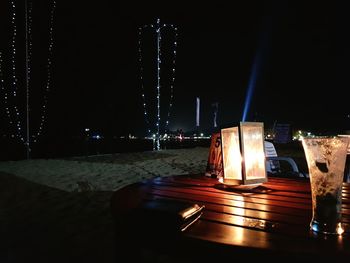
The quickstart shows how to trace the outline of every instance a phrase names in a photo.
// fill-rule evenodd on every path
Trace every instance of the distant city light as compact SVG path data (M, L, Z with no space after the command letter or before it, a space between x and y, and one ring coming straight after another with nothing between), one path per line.
M299 130L293 135L292 139L295 140L301 141L303 139L301 138L308 137L314 137L315 135L310 132L306 131Z

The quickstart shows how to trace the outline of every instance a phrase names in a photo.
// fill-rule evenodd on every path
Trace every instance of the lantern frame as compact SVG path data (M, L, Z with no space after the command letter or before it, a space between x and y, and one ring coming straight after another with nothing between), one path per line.
M223 170L223 183L230 185L245 185L260 184L267 181L266 164L264 145L264 125L260 122L240 122L239 126L226 128L221 129L221 139Z

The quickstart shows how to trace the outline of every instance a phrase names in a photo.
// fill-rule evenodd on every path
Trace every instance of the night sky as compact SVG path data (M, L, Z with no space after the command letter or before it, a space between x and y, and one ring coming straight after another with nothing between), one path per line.
M276 122L291 123L294 128L331 130L335 128L341 131L350 130L348 98L345 94L349 88L349 21L344 4L333 1L326 4L316 1L243 1L236 2L222 1L192 3L176 1L141 1L78 1L58 0L54 21L54 45L52 63L52 79L44 134L52 136L79 135L86 128L97 130L107 135L147 134L143 113L138 57L138 27L154 23L158 17L162 23L173 24L178 27L178 39L173 107L170 120L170 130L182 129L188 131L195 129L195 98L201 97L201 115L200 130L211 130L213 120L212 103L219 102L218 123L220 127L234 125L241 120L249 83L254 83L251 102L247 116L248 121L262 121L267 127ZM31 115L32 129L36 129L42 92L45 86L48 36L48 24L50 0L33 2L33 48L31 94ZM1 1L0 11L1 27L0 50L3 54L3 71L5 83L10 79L11 39L11 11L8 1ZM17 1L17 24L18 30L16 66L18 70L19 89L24 91L24 22L23 1ZM154 61L145 66L146 94L155 93L156 83L155 58L155 37L149 36L143 40L151 44L144 45L145 59L154 57ZM0 106L1 120L0 132L4 134L9 131L2 98ZM166 96L169 89L168 80L162 80L161 95ZM164 59L171 38L164 36ZM161 108L162 121L167 113L167 108ZM171 68L164 64L164 72ZM153 115L154 108L148 111ZM255 75L255 82L250 79ZM251 74L255 66L256 72Z

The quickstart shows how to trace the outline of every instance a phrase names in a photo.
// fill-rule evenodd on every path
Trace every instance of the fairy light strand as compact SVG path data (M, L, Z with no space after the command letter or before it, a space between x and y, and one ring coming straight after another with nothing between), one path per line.
M170 86L170 96L169 103L168 112L166 116L165 127L165 131L168 129L171 109L173 104L173 97L174 91L176 58L177 38L178 36L177 29L174 25L170 24L160 24L160 19L157 19L156 25L150 24L139 27L138 33L139 37L138 42L138 47L140 70L140 79L141 83L142 99L145 121L147 125L148 131L148 135L150 135L151 129L150 130L151 125L149 119L147 110L147 106L145 93L144 78L143 74L144 70L142 60L143 60L142 53L142 38L144 29L149 28L155 28L157 37L157 84L156 89L157 108L155 128L156 128L157 146L157 150L161 149L160 148L159 141L161 121L160 101L161 97L161 77L162 51L162 41L161 30L164 28L169 27L174 30L174 35L173 54L171 75Z
M151 130L150 123L147 112L146 98L145 95L145 89L143 81L143 73L142 54L142 37L143 29L148 27L148 25L146 25L144 26L139 28L138 35L139 35L138 42L139 61L140 69L140 79L141 85L142 99L144 114L145 120L147 127L148 136L150 136Z
M33 2L29 3L28 14L28 59L28 69L27 67L28 73L28 81L30 81L31 75L31 67L32 49L32 5L33 7L32 3Z
M9 101L9 95L6 88L5 87L4 74L3 76L2 63L3 65L2 55L0 51L0 90L2 91L4 100L4 103L6 115L10 124L10 128L14 126L10 112ZM12 137L10 138L15 138L16 136L17 135L12 133L10 136Z
M27 159L31 158L30 157L30 126L29 115L30 117L29 110L29 48L28 41L29 43L28 36L28 28L29 24L28 13L28 1L24 0L25 4L25 66L26 78L25 76L26 82L26 143L25 141Z
M4 99L5 109L6 114L8 117L11 124L12 124L11 118L8 106L8 98L7 89L5 89L5 85L3 76L2 67L3 60L2 59L2 54L0 51L0 88L3 94Z
M156 136L156 149L159 150L160 148L160 143L159 139L160 133L160 66L161 62L160 60L161 36L160 32L161 28L160 23L160 19L157 19L157 26L156 30L157 36L157 79L157 112L156 131L157 129Z
M10 4L12 13L11 20L12 29L11 44L11 53L10 57L11 61L11 76L9 85L5 85L2 54L0 52L0 82L1 86L0 89L3 94L5 110L7 116L9 120L10 126L14 127L14 133L10 137L17 137L24 143L29 143L25 141L23 133L24 131L18 106L18 81L16 71L17 71L16 64L16 40L17 36L16 15L16 5L14 0L10 0ZM53 48L53 33L54 15L56 7L56 0L53 0L50 15L48 39L49 39L47 65L46 64L47 79L42 106L41 107L41 114L39 124L37 131L33 133L32 138L34 138L33 142L37 142L36 137L40 136L42 133L47 114L48 94L51 83L51 72ZM30 82L32 70L31 64L32 58L32 10L33 5L31 2L28 7L28 15L27 19L28 23L27 33L28 35L28 54L26 58L27 68L27 81ZM29 100L29 90L27 90L27 96Z
M4 100L5 111L9 121L10 125L12 126L13 123L12 120L9 107L9 103L8 101L9 97L6 87L5 89L5 84L3 72L2 67L3 62L2 58L2 54L0 51L0 90L1 90L3 94ZM11 136L12 138L16 136L13 133Z
M11 0L12 14L11 20L12 28L11 50L12 50L11 58L12 70L12 75L11 82L12 92L9 93L12 95L13 100L12 107L13 109L9 108L10 112L9 114L10 114L14 115L12 119L14 120L12 122L15 126L16 136L23 142L25 142L24 136L22 130L22 125L21 123L19 110L15 102L16 102L17 99L18 89L17 85L18 81L16 75L16 39L17 35L16 16L16 8L15 1Z
M167 118L165 125L165 130L166 132L169 128L169 123L171 111L172 109L174 92L175 76L176 57L177 44L177 40L178 36L177 29L178 28L173 25L170 25L170 26L174 31L175 35L174 36L174 47L173 52L172 69L171 74L170 93L169 107L168 111Z
M34 136L33 134L34 140L35 143L36 141L35 137L41 136L46 118L48 99L48 94L50 90L51 80L51 67L52 63L53 43L53 33L54 15L56 7L56 0L53 0L50 14L49 29L49 44L48 48L47 67L46 65L47 73L47 80L46 87L44 95L43 103L41 108L41 112L40 123L37 131Z

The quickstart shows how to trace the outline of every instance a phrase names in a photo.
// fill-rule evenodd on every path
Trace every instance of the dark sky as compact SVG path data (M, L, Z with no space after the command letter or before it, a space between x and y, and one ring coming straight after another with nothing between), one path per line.
M81 133L85 127L99 130L106 134L145 134L146 128L143 113L138 58L138 27L156 22L157 17L164 23L177 25L178 31L178 42L173 107L170 120L170 129L175 130L181 128L187 131L195 128L195 97L201 97L201 130L211 129L213 117L211 103L219 102L218 123L222 127L237 124L241 119L254 63L256 63L256 78L247 120L263 121L267 127L275 122L287 122L298 128L350 129L348 98L345 94L348 89L349 54L350 44L348 40L349 21L344 4L336 1L324 3L316 1L215 1L210 3L187 1L81 1L58 1L54 23L54 50L52 62L52 81L49 96L47 123L45 133L55 135ZM31 120L34 131L39 113L38 107L46 80L47 34L48 11L52 1L42 0L33 3L33 51L31 93ZM10 73L11 14L8 2L3 0L0 7L1 29L0 50L3 54L3 69L5 84ZM23 1L18 1L18 59L17 64L20 89L24 91L24 44ZM149 59L155 53L154 38L150 35L143 40L151 42L143 48ZM150 62L145 67L146 78L155 79L155 64ZM1 115L1 132L8 131L7 120L3 111ZM155 93L155 85L148 82L145 95ZM166 96L169 88L165 78L160 94ZM170 37L163 36L165 56ZM162 107L161 111L162 121L168 110ZM164 65L164 72L170 68ZM150 114L154 113L154 108L149 110Z

